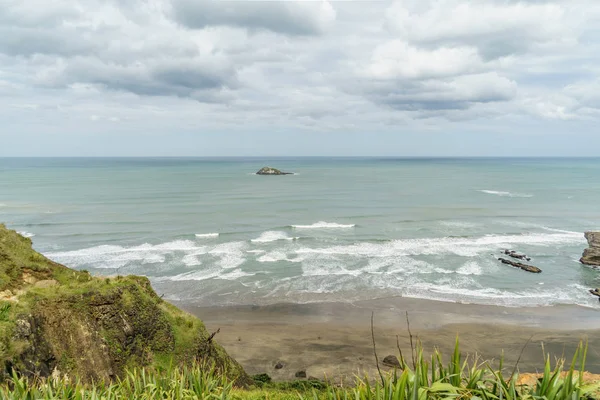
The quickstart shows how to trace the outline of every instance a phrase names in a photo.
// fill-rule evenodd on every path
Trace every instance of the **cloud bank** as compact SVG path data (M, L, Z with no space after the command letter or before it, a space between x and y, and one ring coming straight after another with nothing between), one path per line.
M5 127L4 134L20 131L36 135L108 130L170 132L174 130L210 132L278 130L320 132L428 131L456 126L462 129L480 129L483 121L497 128L570 121L574 124L596 123L600 115L600 4L592 0L555 1L461 0L407 0L372 2L336 1L101 0L5 0L0 8L0 121Z

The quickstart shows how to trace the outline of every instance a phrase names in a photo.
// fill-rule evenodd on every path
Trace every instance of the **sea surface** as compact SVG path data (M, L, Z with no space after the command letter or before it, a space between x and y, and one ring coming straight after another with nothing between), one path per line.
M600 228L600 159L491 159L289 158L269 159L247 158L202 159L188 158L18 159L0 159L0 222L32 238L35 248L58 262L99 275L136 274L148 275L157 291L167 299L200 305L269 304L281 302L352 301L394 296L517 307L573 304L600 309L599 301L588 293L588 288L600 286L600 273L577 262L586 245L583 231ZM535 275L500 263L497 259L506 248L527 254L544 273ZM258 176L253 173L266 165L297 173L289 176Z

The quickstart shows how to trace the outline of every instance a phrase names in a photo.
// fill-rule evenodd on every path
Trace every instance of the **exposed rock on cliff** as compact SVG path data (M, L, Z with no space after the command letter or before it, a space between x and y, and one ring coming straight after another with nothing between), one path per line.
M187 364L197 361L210 361L241 385L251 382L240 365L214 342L200 320L163 301L153 290L147 278L134 276L107 278L94 278L84 271L76 271L51 261L33 250L30 240L0 225L0 379L15 371L26 376L47 376L51 374L78 376L84 381L109 380L122 375L126 368L137 367L162 368L171 364Z
M583 256L581 257L580 262L584 264L596 267L600 266L600 232L585 232L585 238L587 239L589 246L588 248L584 250Z
M261 175L290 175L294 173L287 172L283 172L275 168L269 167L264 167L257 171L256 174Z

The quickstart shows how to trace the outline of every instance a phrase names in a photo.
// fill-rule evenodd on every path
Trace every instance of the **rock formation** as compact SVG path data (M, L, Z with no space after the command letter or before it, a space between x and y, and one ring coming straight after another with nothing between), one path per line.
M592 266L596 267L600 267L600 232L585 232L585 238L587 239L589 247L585 249L583 255L580 260L581 263Z
M396 368L401 368L401 366L400 362L396 356L394 355L388 355L383 359L382 364L389 367Z
M241 385L249 384L250 379L236 361L229 357L222 347L215 343L200 320L164 301L154 292L147 278L135 276L104 278L91 277L87 271L76 271L51 261L33 250L31 240L22 236L0 224L0 381L15 372L21 375L45 377L51 375L78 376L83 382L106 381L122 376L127 368L136 367L159 368L205 360L212 363Z
M307 374L305 370L300 370L295 373L295 377L298 378L303 379L307 378Z
M528 272L536 273L540 273L543 271L542 270L534 266L527 265L522 263L516 262L502 258L498 258L499 262L500 261L504 264L511 265L511 266L519 268Z
M516 259L519 259L529 261L532 259L524 254L520 254L513 250L508 250L508 249L504 251L504 254Z
M261 175L290 175L294 173L287 172L283 172L275 168L269 167L264 167L257 171L256 174Z

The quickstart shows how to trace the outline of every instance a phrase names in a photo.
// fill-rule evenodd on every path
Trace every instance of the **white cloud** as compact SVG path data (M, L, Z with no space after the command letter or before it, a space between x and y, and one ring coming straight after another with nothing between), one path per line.
M317 130L378 130L399 124L445 124L449 121L510 120L517 117L538 120L598 118L600 64L600 6L594 1L423 0L369 3L329 1L290 1L92 0L4 0L0 13L0 124L18 120L21 125L33 124L61 128L90 122L90 115L97 116L94 127L119 121L119 129L226 128L257 130L274 126L284 129L307 128ZM10 104L37 104L38 121L31 120L31 109L17 109Z
M374 78L384 79L397 78L409 78L416 79L451 76L475 72L481 69L483 63L476 49L469 47L443 47L431 50L418 48L400 40L393 40L379 46L374 50L371 63L368 68L368 73Z
M391 30L407 40L425 44L438 43L454 43L469 44L478 46L482 54L491 59L516 53L522 53L535 46L541 47L553 44L572 45L577 42L577 37L580 32L580 26L570 25L575 21L569 18L567 3L539 2L530 3L484 0L476 2L453 0L426 0L418 2L410 1L397 1L387 10L386 21Z

